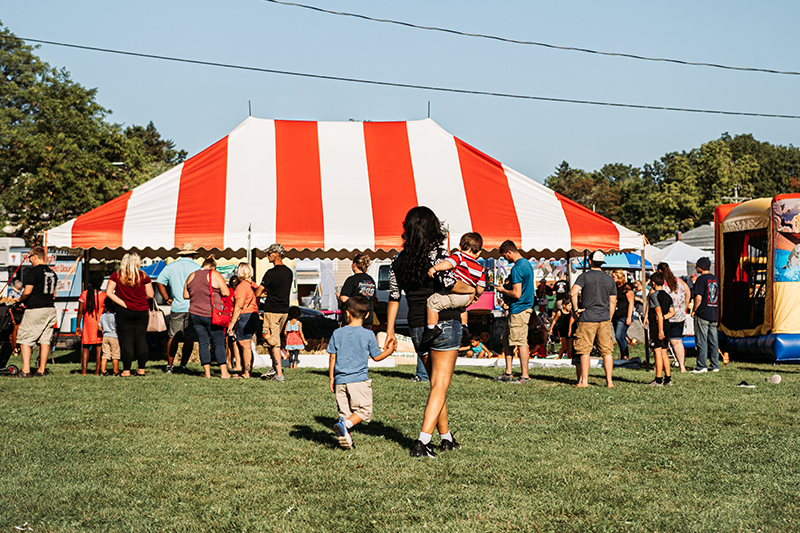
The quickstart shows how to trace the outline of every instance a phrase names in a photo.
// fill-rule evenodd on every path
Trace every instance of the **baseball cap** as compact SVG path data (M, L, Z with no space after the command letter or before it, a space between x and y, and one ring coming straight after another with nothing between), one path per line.
M602 251L598 250L591 254L590 258L589 258L591 262L599 264L605 263L605 257Z
M696 266L702 270L709 270L711 266L711 262L709 258L707 257L702 257L697 260L696 265Z

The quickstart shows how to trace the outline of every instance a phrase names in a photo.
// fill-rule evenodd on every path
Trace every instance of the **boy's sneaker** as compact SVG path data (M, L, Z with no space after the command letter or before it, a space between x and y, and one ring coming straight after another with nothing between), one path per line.
M353 446L352 438L348 430L344 424L344 420L341 416L338 422L333 425L334 431L337 437L339 443L342 448L347 449L351 449Z
M282 373L282 375L276 375L271 378L272 381L281 382L285 382L285 377Z
M658 382L654 380L653 381L647 384L646 386L657 387L662 387L663 385L663 383Z
M450 451L461 448L461 445L455 441L454 437L450 440L441 440L440 445L442 451Z
M172 374L173 372L173 366L171 365L166 365L164 372L167 374Z
M431 443L423 444L420 440L416 440L409 454L413 457L426 457L435 458L436 454L433 449Z
M177 367L173 367L172 372L174 374L187 374L187 370L185 366L179 366Z
M690 373L707 373L709 369L705 368L696 368L698 369L691 370Z
M262 380L270 380L274 378L277 374L276 370L272 367L270 367L267 371L260 376Z
M443 330L437 325L432 328L425 328L420 344L420 349L427 350L436 338L442 334Z
M511 374L504 373L499 376L495 377L495 381L504 382L510 382L514 380L513 375Z

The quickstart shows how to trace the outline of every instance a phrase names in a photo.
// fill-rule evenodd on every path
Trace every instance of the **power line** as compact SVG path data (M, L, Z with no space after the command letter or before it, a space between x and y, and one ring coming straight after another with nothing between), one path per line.
M118 50L29 38L17 37L23 40L36 43L85 50L152 59L241 70L336 81L374 85L426 90L462 94L529 100L640 109L741 116L772 118L800 119L799 115L789 115L686 108L605 102L515 94L441 87L354 78L288 71L222 63Z
M491 35L467 32L445 28L419 25L401 21L377 18L355 13L330 10L314 6L278 0L264 0L262 1L293 7L297 7L329 14L352 17L370 21L391 24L429 31L435 31L470 37L487 39L516 44L537 46L554 49L628 58L646 61L664 62L692 66L700 66L731 70L753 72L788 75L800 75L798 71L783 71L761 68L732 66L713 63L697 62L675 59L643 56L634 54L602 51L583 48L563 46L540 42L519 40Z

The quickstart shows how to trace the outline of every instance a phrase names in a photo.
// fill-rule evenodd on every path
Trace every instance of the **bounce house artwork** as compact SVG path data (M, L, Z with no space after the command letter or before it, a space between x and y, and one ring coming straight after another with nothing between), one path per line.
M720 340L724 349L747 356L759 356L779 362L800 362L800 254L800 194L785 194L771 198L756 199L737 204L719 206L715 213L716 261L721 287Z

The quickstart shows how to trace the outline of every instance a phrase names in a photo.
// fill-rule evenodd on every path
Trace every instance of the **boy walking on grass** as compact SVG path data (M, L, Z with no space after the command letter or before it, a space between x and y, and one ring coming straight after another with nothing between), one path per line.
M649 310L648 315L650 341L655 353L655 380L647 386L672 386L671 369L668 351L669 341L669 335L665 333L665 324L675 313L672 298L663 290L664 278L663 273L656 271L650 278L652 290L648 297Z
M341 446L346 449L353 448L353 443L350 431L355 424L371 421L373 406L371 380L368 376L368 360L371 356L376 362L382 360L395 352L396 340L388 341L382 352L379 347L374 333L362 327L364 319L369 311L369 301L363 296L357 295L348 299L343 306L346 315L347 325L334 331L327 348L330 357L329 366L330 390L335 393L339 414L339 421L332 426Z

